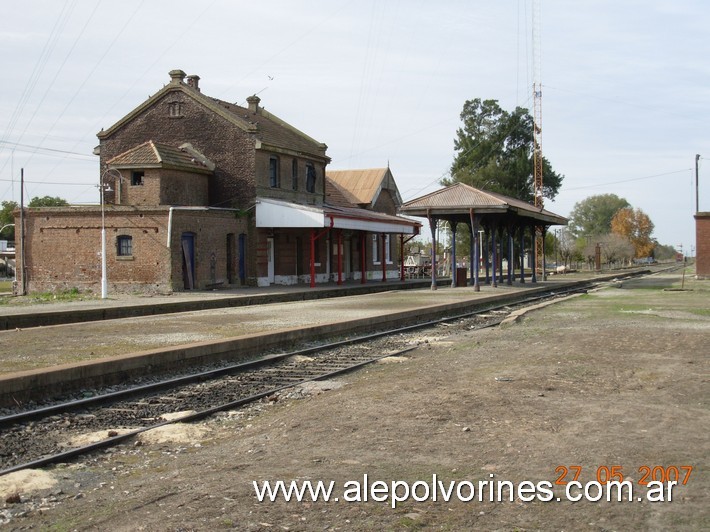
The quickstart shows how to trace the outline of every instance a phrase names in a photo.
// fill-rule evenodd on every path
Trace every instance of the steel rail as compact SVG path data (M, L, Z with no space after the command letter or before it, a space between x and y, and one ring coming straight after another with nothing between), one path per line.
M385 355L379 356L310 378L303 379L299 381L262 391L247 397L212 407L177 418L163 421L122 434L110 437L103 440L35 460L31 462L16 465L0 471L0 477L10 473L24 469L41 467L68 460L88 453L97 450L113 446L125 441L141 433L167 425L183 422L191 422L199 420L221 411L237 408L269 396L284 390L298 386L308 382L327 379L349 372L382 359L400 355L416 349L416 345Z

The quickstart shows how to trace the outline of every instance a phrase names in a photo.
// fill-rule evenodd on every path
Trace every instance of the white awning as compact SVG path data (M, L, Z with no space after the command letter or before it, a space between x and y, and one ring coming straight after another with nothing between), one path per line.
M341 229L361 230L373 233L391 233L414 234L416 229L411 225L400 224L383 221L357 219L345 217L339 217L333 214L333 227ZM327 215L329 225L331 214Z
M416 234L418 223L394 216L357 209L322 208L291 203L269 198L256 198L256 228L328 228L356 230L379 233Z
M289 228L320 228L324 227L324 213L322 209L269 199L257 198L256 203L256 228L272 228L276 227Z

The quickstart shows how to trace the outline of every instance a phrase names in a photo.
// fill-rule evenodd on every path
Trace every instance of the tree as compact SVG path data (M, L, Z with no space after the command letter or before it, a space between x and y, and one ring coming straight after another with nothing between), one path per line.
M601 251L602 259L610 268L615 263L621 262L622 264L630 263L634 253L634 249L629 240L618 234L609 234L602 236L599 240Z
M575 253L576 246L575 245L575 240L569 229L563 228L557 232L557 253L564 266L571 264L571 261Z
M670 245L657 244L654 250L654 258L659 261L671 260L675 260L677 251L674 246Z
M644 258L652 256L655 243L651 237L654 227L654 225L648 216L640 208L633 209L629 207L619 210L611 220L611 229L613 233L619 235L628 239L634 247L636 258Z
M526 109L517 107L512 114L501 108L496 100L483 100L477 99L465 101L460 117L463 123L462 127L457 130L457 137L454 141L454 146L457 153L451 168L451 178L441 181L445 185L460 182L489 191L496 192L532 203L534 199L533 150L533 133L534 121ZM549 162L543 157L543 196L552 199L557 195L564 176L554 172Z
M0 208L0 228L10 224L14 224L14 218L13 211L20 206L14 201L2 201ZM11 241L15 241L15 235L14 226L8 226L0 234L0 239Z
M58 197L45 196L43 197L36 197L31 199L27 207L52 207L67 206L70 204L62 198Z
M603 235L598 235L593 238L582 238L578 239L579 246L582 254L585 258L590 268L594 267L597 246L599 247L601 262L611 268L616 263L623 262L621 263L630 262L634 254L634 250L633 246L628 239L616 234L607 234Z
M617 211L630 206L627 200L619 197L614 194L603 194L589 197L575 204L575 205L569 216L569 228L576 237L582 237L607 234L611 232L611 221Z

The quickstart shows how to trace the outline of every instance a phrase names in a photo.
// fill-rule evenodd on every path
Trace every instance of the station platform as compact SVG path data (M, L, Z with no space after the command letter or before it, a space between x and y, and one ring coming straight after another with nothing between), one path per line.
M297 344L337 336L360 334L396 324L414 323L494 305L512 303L536 293L552 292L568 287L620 276L616 273L608 276L570 275L538 283L483 285L478 293L471 287L453 288L444 280L436 291L431 289L431 282L412 281L317 287L273 287L203 293L190 292L171 296L131 297L0 308L5 324L34 323L31 327L11 326L0 332L0 406L25 402L35 390L51 390L54 395L94 386L117 384L135 376L224 360L237 361L256 356L269 350L287 350ZM50 320L55 320L56 325L45 325Z

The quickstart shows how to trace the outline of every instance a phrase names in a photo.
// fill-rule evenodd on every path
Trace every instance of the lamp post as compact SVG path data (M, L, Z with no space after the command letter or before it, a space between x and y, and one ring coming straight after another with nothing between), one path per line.
M100 191L101 219L101 299L107 299L108 284L107 277L106 239L105 220L105 209L104 192L111 191L110 187L107 188L104 180L107 174L114 172L118 173L118 178L122 179L123 177L119 171L115 169L109 168L101 175L99 187Z

